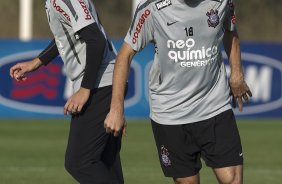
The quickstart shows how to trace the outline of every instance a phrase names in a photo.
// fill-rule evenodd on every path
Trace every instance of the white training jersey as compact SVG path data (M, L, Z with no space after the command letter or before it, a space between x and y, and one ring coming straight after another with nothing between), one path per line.
M230 91L221 52L222 41L225 30L233 31L235 28L235 18L233 0L185 0L145 0L141 0L136 10L131 27L130 27L125 40L135 51L140 51L151 41L155 46L155 54L149 77L150 117L157 123L170 125L191 123L207 119L231 108L230 103Z
M66 74L74 83L75 91L79 89L84 73L86 62L86 46L85 42L79 39L77 32L83 28L91 24L96 22L107 41L106 47L105 47L103 60L100 67L97 78L96 83L96 87L101 87L113 84L112 83L112 77L116 54L116 51L111 41L107 36L100 22L94 6L91 0L45 0L45 6L48 20L50 28L54 36L58 50L62 59L64 63L64 70ZM95 62L95 58L93 58L93 62Z

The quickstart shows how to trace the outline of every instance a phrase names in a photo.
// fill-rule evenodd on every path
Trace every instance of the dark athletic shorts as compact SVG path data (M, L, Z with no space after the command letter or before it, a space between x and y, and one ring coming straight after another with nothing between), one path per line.
M175 178L192 176L197 174L201 168L201 158L205 161L206 165L213 168L219 168L239 165L243 165L243 159L242 148L239 134L234 115L232 110L228 110L212 118L199 122L181 125L165 125L159 124L151 120L152 126L160 161L161 166L165 176Z

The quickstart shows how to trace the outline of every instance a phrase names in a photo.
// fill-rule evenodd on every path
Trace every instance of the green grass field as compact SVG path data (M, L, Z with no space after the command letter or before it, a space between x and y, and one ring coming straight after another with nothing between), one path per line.
M74 184L76 183L66 172L63 165L64 155L68 131L68 120L2 120L0 122L0 184ZM270 120L239 120L238 124L240 131L244 149L245 166L244 167L244 183L251 184L281 184L282 178L282 119ZM128 137L123 140L122 157L124 175L126 184L172 184L171 179L163 177L158 161L152 133L149 121L138 121L128 120ZM203 168L201 171L201 184L210 184L217 183L212 171L203 164Z

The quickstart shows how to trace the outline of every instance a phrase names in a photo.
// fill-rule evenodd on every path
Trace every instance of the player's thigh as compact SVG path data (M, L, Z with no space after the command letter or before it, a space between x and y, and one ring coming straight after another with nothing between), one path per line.
M175 178L183 178L197 175L201 168L200 155L200 150L197 146L191 134L189 134L185 131L184 126L180 125L163 125L151 120L152 127L155 140L159 156L161 167L165 176Z
M241 165L237 165L239 166L235 166L220 168L214 168L213 170L219 182L219 183L226 184L242 184L243 176L243 166Z
M208 123L204 124L199 124L199 125L203 131L200 132L202 136L199 142L201 144L202 152L201 150L202 157L205 161L208 166L212 168L221 168L240 165L243 165L243 158L242 147L239 132L237 127L235 118L232 110L228 110L210 119Z

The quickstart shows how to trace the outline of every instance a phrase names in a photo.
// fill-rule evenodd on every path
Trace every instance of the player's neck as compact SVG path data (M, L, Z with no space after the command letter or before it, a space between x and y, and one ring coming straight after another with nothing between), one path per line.
M181 3L182 3L186 4L191 7L195 7L199 5L202 1L205 1L203 0L177 0Z

